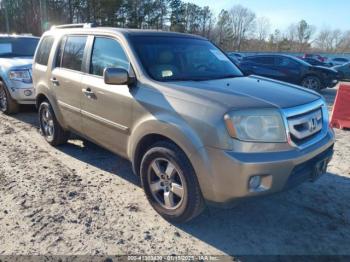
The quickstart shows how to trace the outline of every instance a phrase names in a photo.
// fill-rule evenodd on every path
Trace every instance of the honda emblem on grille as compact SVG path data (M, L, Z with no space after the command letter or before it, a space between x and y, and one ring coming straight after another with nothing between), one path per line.
M309 131L312 132L316 130L318 123L317 119L318 118L314 117L310 119L309 122Z

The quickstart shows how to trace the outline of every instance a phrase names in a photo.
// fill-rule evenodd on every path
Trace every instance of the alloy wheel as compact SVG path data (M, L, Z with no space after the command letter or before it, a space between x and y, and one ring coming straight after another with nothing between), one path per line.
M148 172L148 181L152 195L157 202L165 209L172 210L178 208L182 203L186 194L185 179L181 171L176 168L174 164L167 159L163 158L157 158L152 161L149 167Z
M318 90L320 88L320 84L318 79L314 77L308 77L304 80L303 81L302 85L307 88L310 89L314 90Z
M40 119L41 121L42 132L43 134L48 140L52 140L54 135L54 124L53 117L48 107L46 105L41 111Z

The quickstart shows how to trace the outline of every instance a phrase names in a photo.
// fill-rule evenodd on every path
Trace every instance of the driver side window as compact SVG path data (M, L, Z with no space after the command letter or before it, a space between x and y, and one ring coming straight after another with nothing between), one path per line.
M91 59L90 70L90 74L99 76L103 76L104 69L109 67L116 68L122 68L129 71L130 64L128 59L124 51L119 43L115 40L110 38L100 37L96 37L94 42Z

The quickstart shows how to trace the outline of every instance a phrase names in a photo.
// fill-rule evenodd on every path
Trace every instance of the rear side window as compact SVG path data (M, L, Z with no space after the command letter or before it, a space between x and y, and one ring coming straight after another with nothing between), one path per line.
M92 75L102 76L104 69L109 67L116 68L122 68L129 71L129 62L126 55L121 46L117 41L109 38L100 37L96 37L94 42L91 59L90 72Z
M276 60L276 64L277 66L288 67L296 67L299 65L296 62L291 59L287 57L277 57ZM311 59L305 59L308 60L313 60Z
M265 56L267 57L256 57L252 59L255 62L260 64L269 65L273 65L274 63L274 58L272 57Z
M47 66L50 53L54 41L54 37L52 36L47 36L45 37L44 37L39 46L36 56L35 62L39 64Z
M87 39L87 37L85 36L68 36L64 47L64 51L62 56L62 60L61 67L77 71L81 71L85 47Z

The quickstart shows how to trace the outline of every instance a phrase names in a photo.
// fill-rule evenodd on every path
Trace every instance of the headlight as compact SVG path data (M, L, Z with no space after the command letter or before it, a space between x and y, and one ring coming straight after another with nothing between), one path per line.
M278 111L269 109L250 109L252 110L233 111L229 113L225 114L224 118L228 132L233 137L243 141L260 142L287 142L285 127L281 115Z
M19 81L26 83L31 83L32 81L31 75L29 70L25 69L21 70L11 70L9 73L9 78L10 80Z

